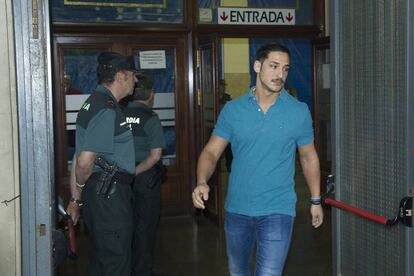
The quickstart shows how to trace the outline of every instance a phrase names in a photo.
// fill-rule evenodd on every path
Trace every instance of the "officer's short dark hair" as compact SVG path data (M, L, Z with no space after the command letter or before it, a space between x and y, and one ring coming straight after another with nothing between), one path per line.
M266 44L261 47L256 51L255 60L261 62L259 63L263 63L264 60L268 58L269 53L274 52L282 52L288 54L288 55L290 59L290 52L288 48L280 44L276 43L269 43L271 44Z
M138 81L137 82L132 96L133 100L140 100L145 101L149 99L153 91L154 83L153 79L150 76L146 75L138 75L137 77Z
M106 83L112 83L117 72L124 70L136 72L134 60L132 56L125 56L118 53L112 52L103 52L98 56L97 79L99 84Z

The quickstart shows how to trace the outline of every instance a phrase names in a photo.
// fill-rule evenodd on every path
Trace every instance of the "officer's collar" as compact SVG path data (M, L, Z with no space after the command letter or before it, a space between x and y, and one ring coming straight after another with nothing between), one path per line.
M104 86L100 85L99 84L95 90L96 92L101 93L108 95L113 98L114 101L117 102L116 98L114 96L110 90Z

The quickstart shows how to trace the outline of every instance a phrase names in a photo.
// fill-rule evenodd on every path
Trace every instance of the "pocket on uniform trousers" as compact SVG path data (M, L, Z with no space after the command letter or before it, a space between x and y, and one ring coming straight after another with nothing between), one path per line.
M95 236L96 240L96 246L98 251L98 255L103 256L126 255L130 253L130 248L132 240L132 227L127 227L115 230L102 229L98 229Z

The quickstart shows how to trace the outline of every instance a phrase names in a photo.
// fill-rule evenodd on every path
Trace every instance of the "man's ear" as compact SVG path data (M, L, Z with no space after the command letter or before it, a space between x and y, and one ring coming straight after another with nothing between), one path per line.
M254 63L254 66L253 67L255 72L258 73L259 73L261 69L261 65L262 65L257 59Z
M151 107L153 107L154 101L154 97L155 93L152 91L148 100L147 101L147 105Z
M122 75L122 71L118 71L114 76L114 83L115 81L118 82L122 79L119 78L123 77L120 75Z

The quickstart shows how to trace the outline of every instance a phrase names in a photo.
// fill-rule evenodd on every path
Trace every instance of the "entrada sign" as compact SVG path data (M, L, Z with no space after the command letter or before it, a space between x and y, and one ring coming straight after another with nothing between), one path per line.
M295 9L265 9L243 8L217 8L218 16L218 24L250 25L295 25Z

